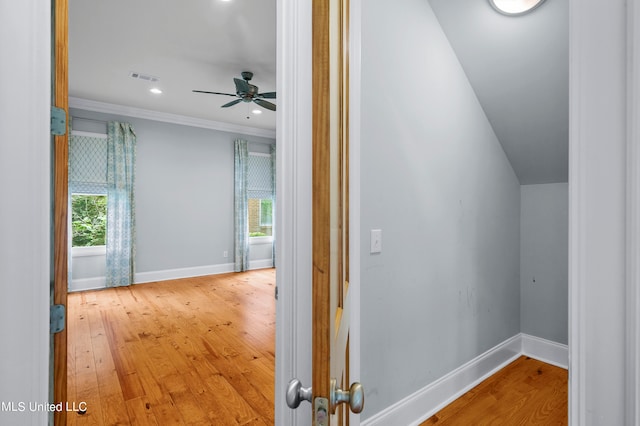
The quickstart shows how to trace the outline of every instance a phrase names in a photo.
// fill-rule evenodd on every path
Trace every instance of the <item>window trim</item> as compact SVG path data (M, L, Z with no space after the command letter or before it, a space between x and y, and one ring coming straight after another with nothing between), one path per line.
M72 247L71 251L72 257L80 257L97 256L106 255L106 245L101 245L99 246L82 246Z
M250 237L249 240L250 245L268 244L272 244L273 242L273 236L259 236L255 237Z

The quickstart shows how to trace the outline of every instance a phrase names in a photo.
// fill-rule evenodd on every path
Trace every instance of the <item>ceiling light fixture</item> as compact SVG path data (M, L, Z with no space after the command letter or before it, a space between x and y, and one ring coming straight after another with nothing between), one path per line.
M163 93L161 89L155 87L150 89L150 92L154 94L159 94Z
M494 9L500 13L506 15L511 16L515 16L525 14L533 10L541 5L545 0L489 0L489 2Z
M253 108L252 113L257 115L262 114L262 111L258 109L254 109Z

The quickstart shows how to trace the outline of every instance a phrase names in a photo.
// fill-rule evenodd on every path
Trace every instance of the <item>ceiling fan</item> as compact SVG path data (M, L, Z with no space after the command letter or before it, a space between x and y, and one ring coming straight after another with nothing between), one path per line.
M253 102L264 108L274 111L276 110L276 105L264 99L276 99L276 92L271 92L259 93L259 88L256 86L249 83L253 76L253 72L245 71L241 73L242 79L234 78L236 90L235 94L196 90L192 92L222 95L237 97L238 98L221 106L223 108L229 107L237 104L240 102Z

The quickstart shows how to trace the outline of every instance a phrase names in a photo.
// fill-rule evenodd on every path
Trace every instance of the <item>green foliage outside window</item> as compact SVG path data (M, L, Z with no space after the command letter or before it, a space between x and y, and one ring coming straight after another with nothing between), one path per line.
M72 247L77 247L98 246L105 245L106 237L107 211L107 199L106 195L82 195L74 194L71 198L72 224Z
M262 199L260 207L261 211L260 212L260 226L272 226L272 199Z

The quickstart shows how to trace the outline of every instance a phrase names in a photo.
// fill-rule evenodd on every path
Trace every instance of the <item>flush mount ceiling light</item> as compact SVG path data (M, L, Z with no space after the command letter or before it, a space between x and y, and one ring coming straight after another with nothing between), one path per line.
M489 2L494 9L500 13L506 15L512 16L525 14L529 12L541 5L545 0L489 0Z
M161 89L154 87L149 90L149 91L154 94L161 94L163 93Z

